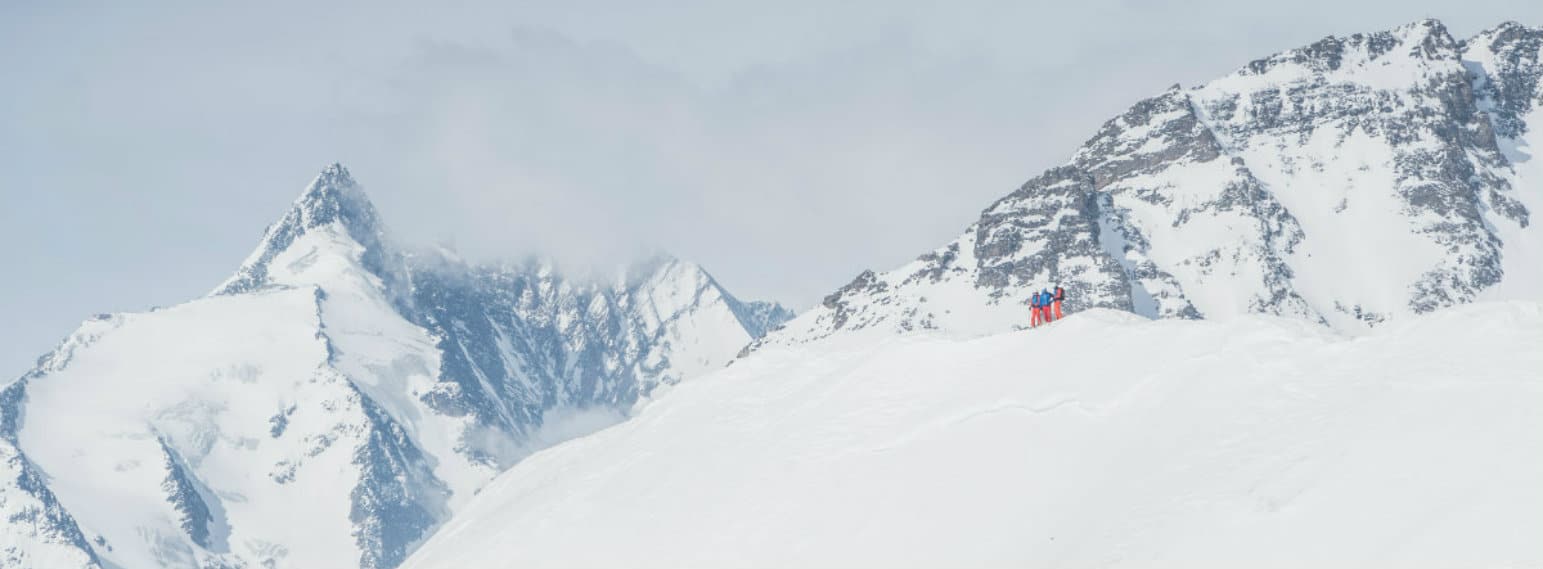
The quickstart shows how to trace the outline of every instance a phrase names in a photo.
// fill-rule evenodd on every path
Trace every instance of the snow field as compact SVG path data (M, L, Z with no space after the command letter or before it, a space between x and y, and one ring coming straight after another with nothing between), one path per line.
M1519 302L1465 306L1390 324L1362 337L1347 337L1300 321L1258 316L1225 321L1151 321L1102 309L1075 315L1048 328L970 339L926 335L848 334L807 345L767 348L727 368L677 386L628 423L538 453L499 477L402 566L409 569L509 566L779 567L1098 566L1471 566L1543 563L1543 429L1543 304Z

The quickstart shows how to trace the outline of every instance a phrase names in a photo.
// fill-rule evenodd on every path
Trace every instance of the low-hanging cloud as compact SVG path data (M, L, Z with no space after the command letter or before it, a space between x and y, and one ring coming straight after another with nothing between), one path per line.
M990 62L966 55L926 52L903 32L785 65L750 68L722 82L703 85L615 45L581 43L550 30L518 28L503 45L473 47L450 42L426 43L393 83L402 110L409 179L433 191L393 194L391 206L414 213L392 216L419 240L450 237L464 255L477 258L540 253L580 267L609 267L660 249L699 261L743 291L806 302L819 289L835 285L872 261L896 262L931 248L962 229L987 200L1010 191L1026 171L1058 161L1066 151L1040 152L1023 113L1001 114L1001 97L1021 97L1049 105L1064 97L1048 87L1005 86ZM1073 126L1047 121L1034 127L1073 132Z

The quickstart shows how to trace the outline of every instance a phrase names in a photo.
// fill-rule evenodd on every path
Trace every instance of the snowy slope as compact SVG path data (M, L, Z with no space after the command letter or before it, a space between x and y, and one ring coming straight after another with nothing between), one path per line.
M42 473L16 445L15 423L19 417L18 399L28 378L23 378L0 392L0 443L0 567L53 567L97 569L101 567L74 518L67 512L47 485Z
M1104 306L1154 317L1225 318L1261 313L1293 317L1353 332L1395 318L1482 299L1543 300L1543 249L1532 213L1543 207L1543 166L1533 158L1543 126L1543 66L1538 66L1543 29L1508 23L1459 42L1438 21L1426 20L1384 32L1329 39L1250 63L1235 73L1192 89L1176 87L1138 103L1103 125L1067 162L1038 176L987 208L960 238L903 266L883 273L865 272L762 343L796 343L867 327L996 332L1024 324L1027 298L1035 291L1063 283L1073 310Z
M341 166L333 165L317 177L230 280L206 298L149 313L104 315L86 323L33 370L0 393L0 512L0 559L5 567L360 567L392 568L492 477L536 448L619 421L652 389L722 366L756 336L788 316L778 306L738 301L695 265L664 257L639 265L609 283L570 282L548 265L489 267L467 265L440 253L409 254L394 246L365 194Z
M353 548L356 518L386 531L421 532L441 514L446 493L423 466L396 461L419 451L350 379L328 363L330 347L320 331L319 294L297 289L206 299L147 314L116 315L93 323L72 337L73 352L26 386L25 410L17 437L21 447L48 475L48 485L95 543L98 555L122 567L205 566L239 561L343 567L359 565L361 552ZM398 493L373 512L353 505L350 496L377 493ZM384 455L400 481L369 480L374 454ZM372 528L360 527L357 540L373 539Z
M684 382L627 423L540 452L505 473L402 566L409 569L480 567L686 567L1529 566L1543 564L1543 445L1543 349L1543 304L1480 303L1390 323L1362 336L1345 336L1296 319L1258 316L1221 321L1142 318L1111 310L1088 310L1045 329L966 339L930 334L856 333L796 346L768 347L722 371Z

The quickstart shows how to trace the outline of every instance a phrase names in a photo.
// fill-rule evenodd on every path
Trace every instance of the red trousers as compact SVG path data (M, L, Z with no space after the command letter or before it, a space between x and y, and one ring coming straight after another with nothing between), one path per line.
M1055 300L1053 304L1054 316L1055 319L1058 320L1062 318L1061 300Z
M1033 307L1031 310L1031 327L1037 327L1041 322L1041 309L1037 307Z

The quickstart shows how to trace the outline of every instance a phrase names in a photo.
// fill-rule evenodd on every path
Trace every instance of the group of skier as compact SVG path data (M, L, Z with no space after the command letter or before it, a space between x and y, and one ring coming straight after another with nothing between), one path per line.
M1065 297L1065 289L1058 284L1053 291L1047 289L1033 293L1029 302L1031 309L1031 327L1036 327L1042 324L1046 324L1062 318L1062 303Z

